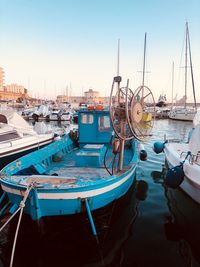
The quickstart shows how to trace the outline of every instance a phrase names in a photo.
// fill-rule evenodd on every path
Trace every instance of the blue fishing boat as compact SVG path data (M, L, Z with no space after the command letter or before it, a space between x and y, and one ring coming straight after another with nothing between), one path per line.
M148 98L149 92L145 95L143 90L137 90L135 95L128 86L128 81L125 87L120 86L121 80L121 76L116 76L113 81L111 92L109 109L90 107L87 109L79 111L78 126L78 132L73 131L51 144L42 149L29 154L14 161L2 169L0 182L3 192L0 203L5 196L9 199L10 207L10 213L14 215L18 212L28 214L35 221L39 222L41 218L46 217L68 215L87 212L93 233L96 237L96 231L92 216L92 211L99 209L124 196L131 186L133 182L137 166L139 159L146 160L147 155L143 147L141 147L137 139L141 140L148 135L149 130L151 130L151 124L143 121L143 106Z

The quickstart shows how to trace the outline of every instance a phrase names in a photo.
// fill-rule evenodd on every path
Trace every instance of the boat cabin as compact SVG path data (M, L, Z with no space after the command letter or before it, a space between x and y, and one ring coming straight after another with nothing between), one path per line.
M79 111L78 124L79 126L78 131L79 139L79 143L80 149L78 153L76 153L76 161L78 166L86 166L89 164L90 166L97 167L101 166L103 163L103 159L105 154L106 148L109 143L111 139L112 133L112 129L108 110L86 109L88 110L83 110Z
M80 147L82 147L87 144L108 144L111 138L112 132L112 128L110 119L109 112L108 110L99 110L93 109L95 110L80 110L79 113L78 121L79 129L79 143Z

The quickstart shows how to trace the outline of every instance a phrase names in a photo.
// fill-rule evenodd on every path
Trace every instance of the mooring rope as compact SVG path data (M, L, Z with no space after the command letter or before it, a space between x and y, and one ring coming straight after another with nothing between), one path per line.
M24 204L30 192L34 185L35 184L29 184L25 192L24 197L19 206L19 207L9 218L3 225L0 229L0 233L12 219L22 208L23 203L22 205L23 202Z
M19 211L20 209L20 213L17 226L14 239L13 243L12 254L11 253L10 267L12 267L13 263L14 256L16 244L18 234L20 225L23 212L24 206L25 208L25 203L28 197L28 196L34 185L34 183L30 183L32 184L29 184L25 192L23 199L20 203L18 210Z
M25 203L27 199L30 192L34 186L34 183L30 183L27 187L23 198L18 208L4 224L0 229L0 233L1 232L17 213L20 211L20 213L17 226L13 243L12 254L11 253L10 267L12 267L13 263L14 255L16 244L18 233L20 225L23 212L24 206L25 208Z

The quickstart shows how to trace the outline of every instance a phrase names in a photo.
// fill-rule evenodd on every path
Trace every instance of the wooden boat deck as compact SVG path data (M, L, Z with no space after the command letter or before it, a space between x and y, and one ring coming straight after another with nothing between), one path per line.
M90 180L103 179L107 177L109 175L104 166L103 161L100 166L96 167L96 166L92 167L89 163L84 166L78 166L76 158L77 157L77 153L79 153L79 150L75 150L70 153L65 155L60 162L53 162L49 169L48 170L48 174L52 176L55 176L73 178L78 177L79 180L85 179ZM124 164L128 165L127 164L130 160L132 155L131 151L126 151L125 154L124 160ZM108 155L106 158L106 162L109 167L110 170L111 166L111 162L112 160L111 151L109 148L107 155ZM118 158L116 158L116 163L118 160ZM94 155L95 157L95 152Z
M86 162L94 159L86 158L85 162L80 163L77 159L77 153L79 156L81 149L75 149L69 153L65 154L60 154L56 155L56 161L55 159L48 165L44 163L36 163L31 166L35 168L35 172L29 173L26 174L26 169L18 174L16 173L9 179L12 183L24 186L26 186L31 183L34 182L39 186L58 187L76 187L81 186L91 185L97 182L101 183L108 180L113 178L113 176L109 174L105 167L103 161L102 157L99 166L93 166L90 162ZM131 166L129 163L132 158L132 149L126 149L124 156L124 167L123 172L128 170ZM106 163L107 167L111 173L112 170L112 163L113 155L110 147L107 152ZM93 153L93 150L92 153L89 153L89 157L98 157L97 153ZM115 171L117 165L118 157L117 155L115 162ZM80 154L80 160L82 160L82 154ZM101 154L104 156L105 153Z

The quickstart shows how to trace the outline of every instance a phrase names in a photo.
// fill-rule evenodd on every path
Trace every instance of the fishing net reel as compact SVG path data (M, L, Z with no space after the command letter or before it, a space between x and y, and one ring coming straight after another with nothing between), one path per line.
M125 87L120 87L121 77L117 76L118 77L114 77L110 96L110 116L112 125L115 133L118 138L122 140L129 140L133 138L133 136L132 131L128 122L127 117L126 111L127 101L131 100L133 96L133 92L132 91L128 86L128 80L127 82L127 86Z
M155 107L155 103L153 95L151 91L148 87L144 86L138 87L134 93L129 87L129 81L128 79L126 87L120 87L121 77L117 76L118 77L114 77L110 97L110 116L113 128L115 133L118 138L125 141L130 140L134 138L141 140L145 139L149 134L153 127L154 115ZM150 105L153 109L153 115L145 109Z
M135 91L129 105L129 100L127 103L127 108L126 106L127 111L127 115L130 114L127 118L129 125L129 126L132 130L133 135L139 140L143 140L149 136L151 131L152 131L155 117L155 102L154 97L151 90L146 86L139 86Z

